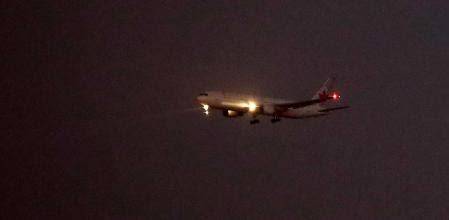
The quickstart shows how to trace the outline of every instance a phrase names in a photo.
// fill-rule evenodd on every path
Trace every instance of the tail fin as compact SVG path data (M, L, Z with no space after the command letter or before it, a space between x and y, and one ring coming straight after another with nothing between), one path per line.
M328 78L322 86L314 95L312 98L313 99L319 99L319 98L324 96L325 98L330 93L328 92L332 89L335 79L336 78Z

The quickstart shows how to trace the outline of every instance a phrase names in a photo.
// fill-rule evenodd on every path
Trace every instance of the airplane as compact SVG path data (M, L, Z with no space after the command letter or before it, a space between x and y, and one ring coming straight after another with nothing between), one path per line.
M257 118L258 115L263 115L272 117L271 122L274 123L281 121L281 118L301 119L306 118L323 116L328 114L332 111L349 108L349 106L343 106L327 108L323 104L331 100L338 101L342 97L335 92L330 92L334 79L332 78L328 78L323 85L314 95L310 100L300 101L295 101L253 96L249 95L216 91L209 91L200 93L196 100L201 104L205 114L209 116L209 110L213 109L220 110L224 116L232 118L242 116L248 113L252 118L249 124L257 124L260 122Z

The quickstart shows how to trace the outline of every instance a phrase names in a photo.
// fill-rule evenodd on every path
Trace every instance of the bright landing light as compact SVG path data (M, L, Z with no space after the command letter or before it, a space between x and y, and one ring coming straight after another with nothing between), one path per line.
M201 104L204 110L204 113L207 117L209 114L209 110L208 112L209 106L206 104Z
M255 111L257 107L256 103L250 101L249 103L248 101L248 108L250 112L254 112Z

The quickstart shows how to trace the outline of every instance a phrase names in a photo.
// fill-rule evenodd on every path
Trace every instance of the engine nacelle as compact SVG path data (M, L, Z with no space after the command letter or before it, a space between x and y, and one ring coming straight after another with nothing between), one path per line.
M268 114L273 114L277 111L276 110L274 105L264 105L262 108L263 113Z
M243 116L244 113L243 112L239 112L231 110L223 110L223 115L226 117L236 117Z

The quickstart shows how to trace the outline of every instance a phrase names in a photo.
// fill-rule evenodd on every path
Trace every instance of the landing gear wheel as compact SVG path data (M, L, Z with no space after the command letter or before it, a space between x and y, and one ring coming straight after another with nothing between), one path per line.
M258 119L254 119L250 121L250 124L258 124L260 121Z
M272 120L271 118L271 123L273 123L280 122L280 118L273 118Z

